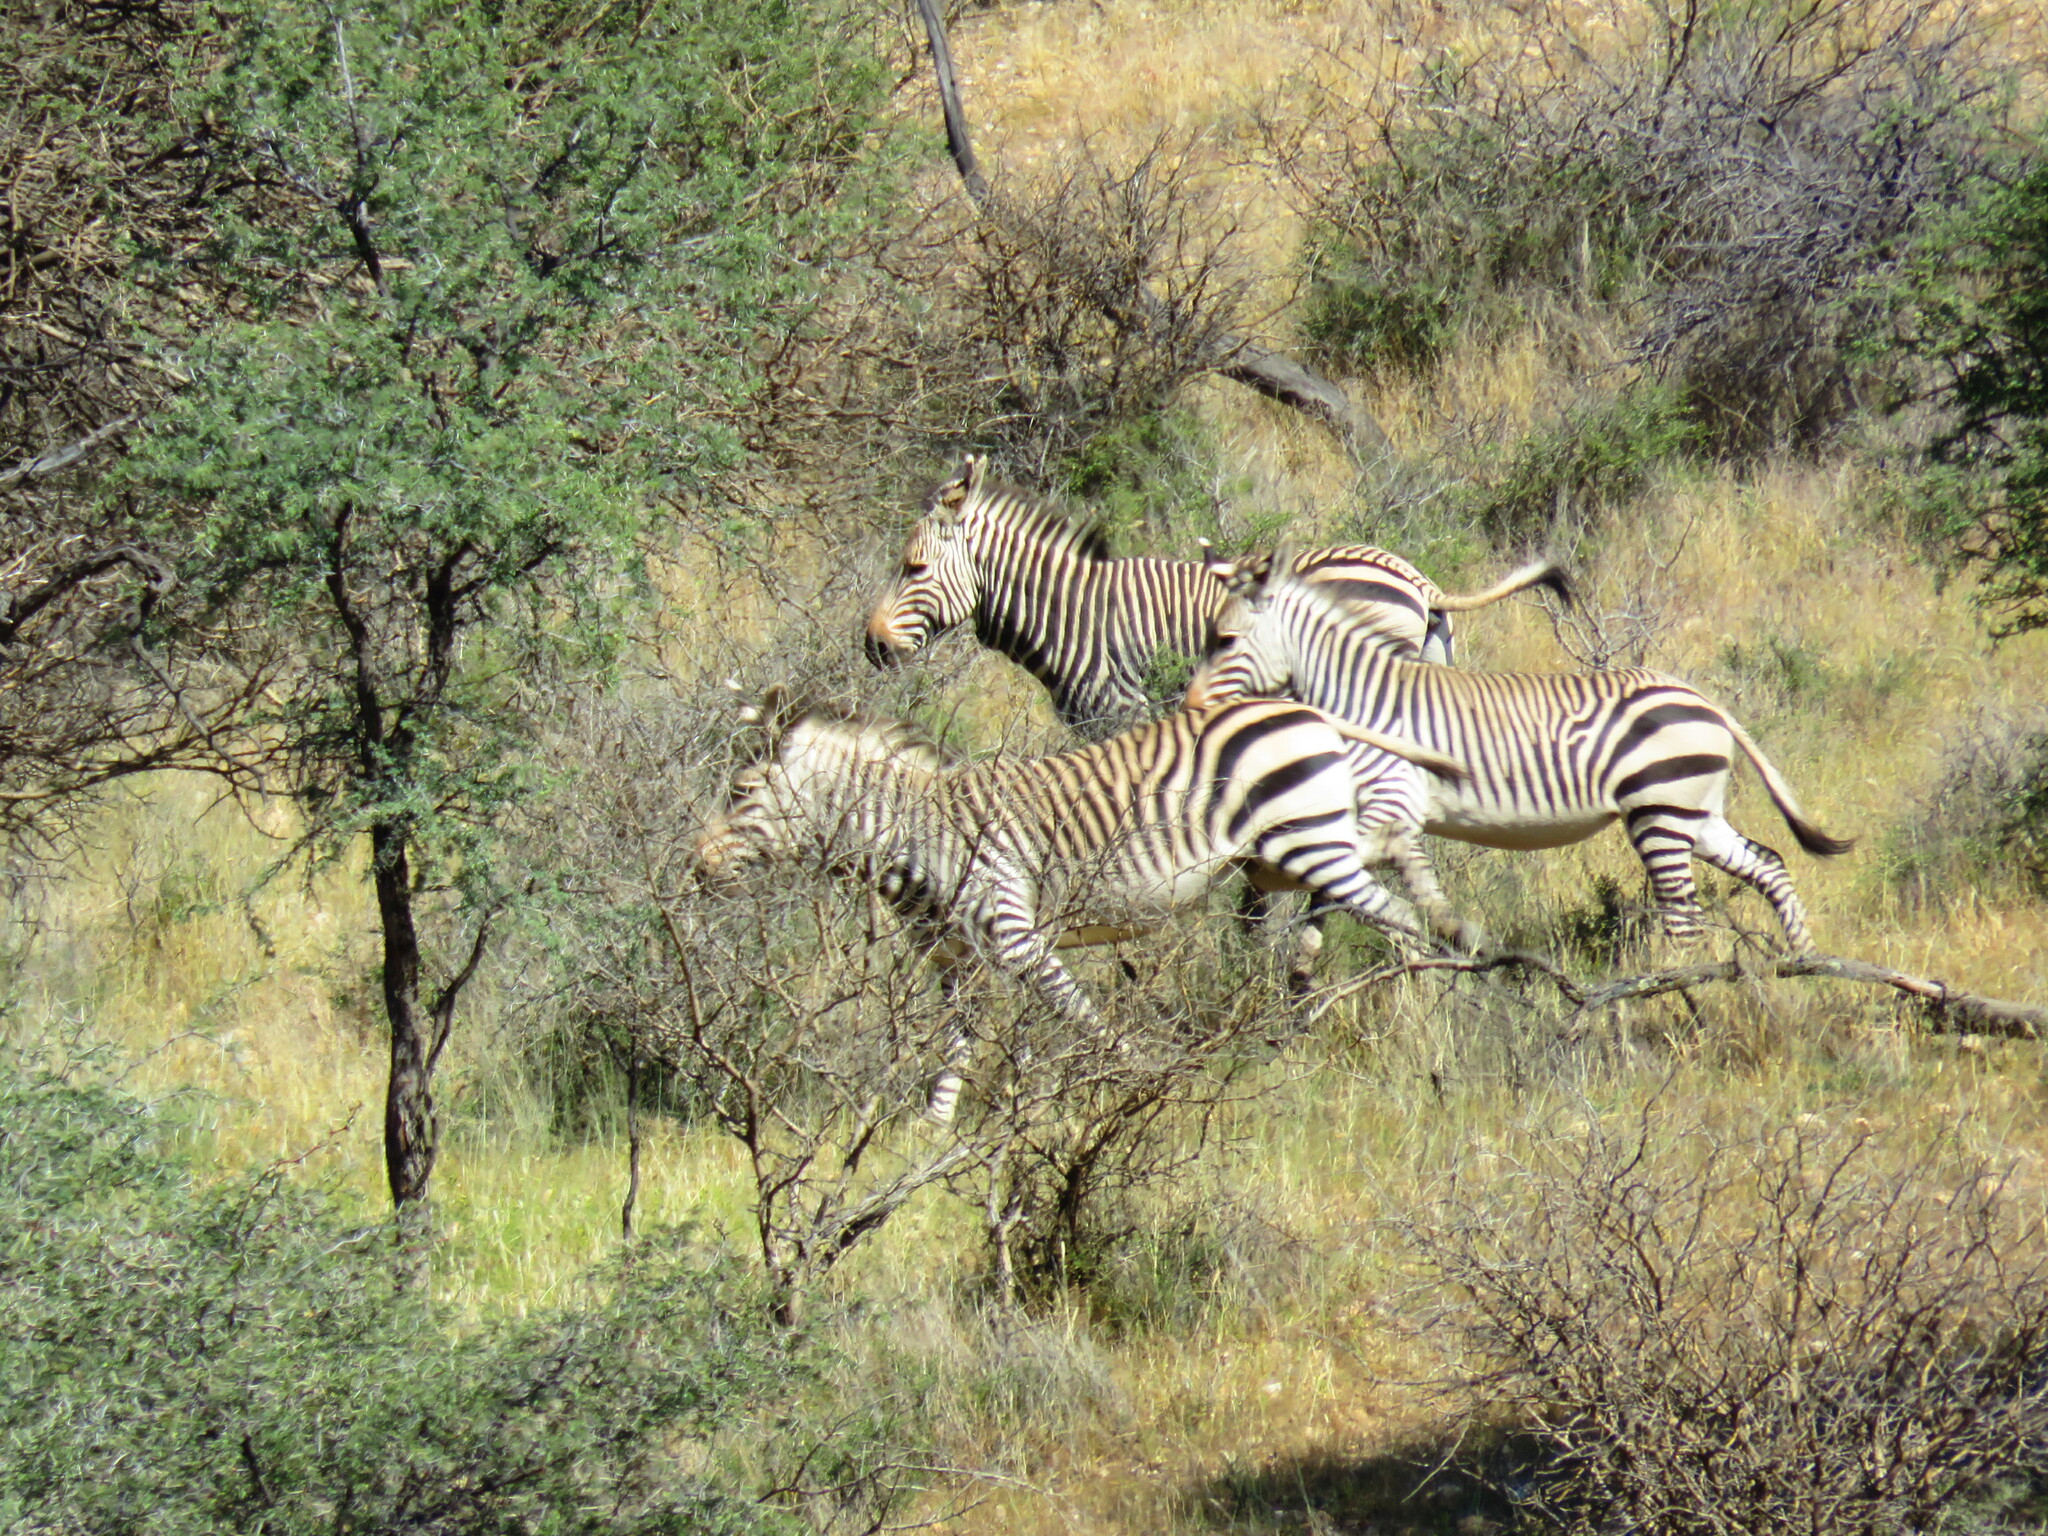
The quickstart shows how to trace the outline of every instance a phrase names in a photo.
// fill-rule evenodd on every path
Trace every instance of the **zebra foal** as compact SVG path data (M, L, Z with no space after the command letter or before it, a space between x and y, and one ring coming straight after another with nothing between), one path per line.
M1227 870L1243 864L1269 889L1307 889L1323 909L1340 909L1407 939L1422 937L1412 908L1372 878L1360 857L1357 785L1348 751L1355 740L1382 752L1413 755L1448 777L1462 772L1453 761L1293 702L1260 700L1175 715L1070 753L1036 760L949 764L907 726L792 705L776 690L750 716L764 727L757 756L735 777L727 807L707 823L696 845L697 865L714 884L731 889L744 869L781 862L802 863L865 880L896 908L946 979L970 953L979 953L1074 1022L1092 1022L1095 1007L1057 957L1057 950L1136 937L1202 897Z
M1111 557L1099 533L1076 524L1012 488L992 483L983 460L969 455L959 472L935 490L903 550L900 567L866 623L865 650L877 666L896 663L969 620L979 641L1020 664L1047 687L1062 722L1095 736L1150 713L1144 673L1161 654L1199 658L1210 623L1229 597L1225 582L1204 562ZM1548 563L1526 566L1483 593L1449 598L1404 559L1367 545L1306 551L1295 563L1305 578L1376 618L1391 642L1423 660L1451 660L1450 612L1481 607L1538 584L1566 591L1562 571Z
M1700 915L1690 861L1694 856L1756 888L1772 904L1794 953L1812 949L1805 913L1781 856L1735 830L1723 813L1736 747L1748 757L1803 850L1823 857L1847 852L1852 842L1827 836L1805 819L1785 780L1736 720L1693 688L1672 677L1641 668L1577 674L1470 673L1412 663L1388 646L1374 628L1298 578L1277 555L1267 575L1242 580L1214 625L1212 647L1185 696L1188 708L1212 708L1254 696L1289 696L1456 759L1468 772L1455 782L1376 752L1361 753L1361 820L1369 852L1393 861L1440 932L1454 924L1418 836L1422 831L1498 848L1529 849L1575 844L1619 819L1646 868L1668 934L1685 940L1699 933Z

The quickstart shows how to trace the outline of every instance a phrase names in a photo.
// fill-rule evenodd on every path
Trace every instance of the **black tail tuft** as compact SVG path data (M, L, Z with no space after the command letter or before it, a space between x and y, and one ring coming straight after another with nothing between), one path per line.
M1841 839L1830 837L1799 817L1786 817L1800 846L1807 852L1816 856L1831 857L1847 853L1854 847L1855 838Z
M1537 580L1536 584L1549 589L1566 608L1576 607L1577 597L1568 572L1561 564L1551 563Z

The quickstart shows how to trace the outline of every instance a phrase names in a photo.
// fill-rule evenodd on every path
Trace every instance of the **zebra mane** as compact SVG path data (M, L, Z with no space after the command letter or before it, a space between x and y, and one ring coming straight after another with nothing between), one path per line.
M797 725L808 723L824 727L843 740L850 740L860 760L894 762L933 772L956 764L961 758L912 722L900 719L871 717L827 703L812 703L796 714L788 729L778 735L775 751Z
M1015 486L986 482L980 489L979 499L962 506L961 516L973 509L993 521L1024 533L1060 552L1087 563L1104 563L1114 558L1108 535L1099 522L1080 523Z

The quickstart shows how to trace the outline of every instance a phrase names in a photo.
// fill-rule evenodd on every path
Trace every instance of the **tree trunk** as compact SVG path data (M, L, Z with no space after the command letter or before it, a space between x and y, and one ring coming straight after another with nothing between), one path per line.
M420 954L410 881L406 831L400 822L380 821L372 825L373 871L382 935L384 1001L390 1036L390 1059L385 1116L385 1153L388 1183L402 1225L424 1235L428 1189L438 1150L438 1128L431 1091L432 1051L423 1029L419 1003Z

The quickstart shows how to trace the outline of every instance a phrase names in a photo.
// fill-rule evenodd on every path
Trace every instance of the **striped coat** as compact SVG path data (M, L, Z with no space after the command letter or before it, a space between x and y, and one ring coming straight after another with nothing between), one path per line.
M1455 783L1383 754L1362 753L1361 815L1371 853L1393 860L1441 930L1452 921L1417 834L1426 832L1499 848L1528 849L1570 845L1620 821L1647 871L1668 933L1694 936L1701 922L1690 861L1695 857L1758 889L1772 905L1795 952L1812 948L1805 914L1781 856L1735 830L1724 814L1735 752L1748 757L1803 850L1821 856L1850 848L1807 822L1783 777L1728 712L1677 678L1642 668L1577 674L1474 674L1412 664L1357 618L1293 575L1282 572L1246 580L1217 622L1215 644L1185 696L1189 708L1209 708L1257 696L1289 696L1452 757L1469 771Z
M897 663L959 625L971 623L979 642L1017 662L1047 687L1061 720L1093 737L1147 716L1176 659L1189 663L1202 654L1210 624L1229 596L1225 580L1238 567L1191 561L1111 557L1099 533L1069 521L1016 490L990 482L984 461L970 456L959 473L936 490L904 549L898 572L873 609L866 631L867 654L879 665ZM1491 603L1535 584L1563 587L1562 574L1550 564L1528 566L1482 594L1449 598L1404 559L1368 545L1309 550L1294 563L1303 576L1371 616L1392 642L1418 658L1447 662L1451 655L1450 613Z

